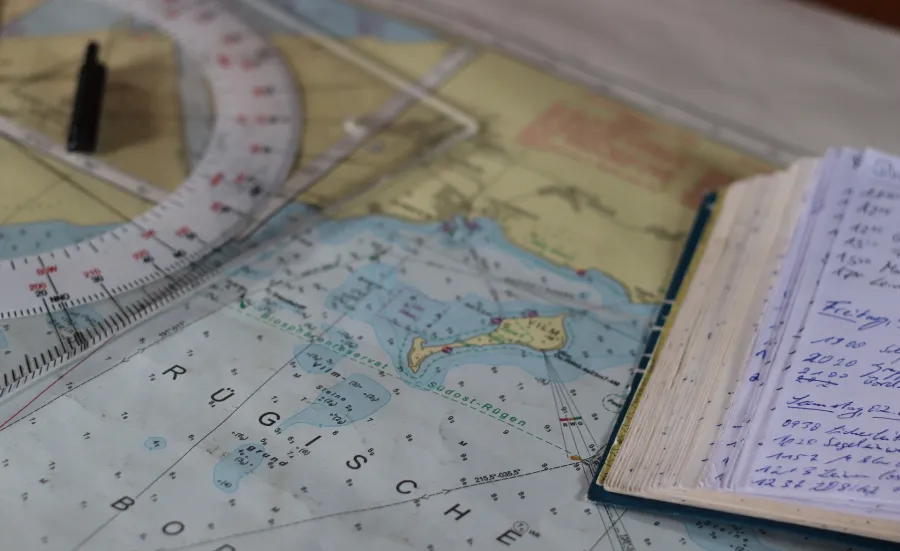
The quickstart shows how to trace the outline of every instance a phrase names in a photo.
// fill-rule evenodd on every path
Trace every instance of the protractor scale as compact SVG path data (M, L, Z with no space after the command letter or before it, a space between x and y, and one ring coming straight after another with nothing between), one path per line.
M174 193L138 218L88 240L42 254L9 260L0 264L0 287L6 290L0 298L0 320L72 308L129 291L186 268L242 229L262 202L282 184L296 153L300 124L297 93L290 76L275 52L235 17L210 2L134 2L116 1L111 2L159 26L178 40L201 65L216 102L217 116L211 145L188 179Z
M0 320L38 317L35 324L9 324L11 332L35 331L42 314L50 314L56 342L42 350L38 344L21 358L5 358L1 393L70 360L190 291L222 263L221 254L212 254L248 224L260 204L282 184L295 157L300 129L297 95L291 76L275 52L254 31L216 3L192 1L112 1L108 2L169 33L200 66L216 103L217 115L210 146L187 180L173 193L139 217L85 241L35 255L11 259L0 264ZM99 319L80 319L77 307L102 301Z
M147 210L115 226L89 238L33 254L0 260L0 322L5 340L17 344L0 356L0 399L73 362L117 336L209 285L201 297L222 304L242 297L248 289L223 274L222 267L232 265L260 245L260 235L252 233L289 201L341 164L395 118L421 101L447 127L429 149L408 155L410 162L473 134L477 125L467 116L429 95L428 87L440 82L441 72L424 76L421 83L410 83L356 53L335 48L328 36L264 3L199 0L101 0L106 4L171 37L201 76L215 112L203 154L194 160L188 177L169 194L95 157L67 152L60 143L9 118L0 118L0 134L11 141L114 185L151 204ZM298 159L305 121L304 96L291 69L274 46L248 22L261 18L280 19L312 36L319 48L342 60L348 70L363 72L394 95L372 113L359 112L360 123L336 121L345 132L331 147L301 164ZM468 58L465 52L455 52L444 60L443 70L451 72ZM117 206L95 193L92 199L113 212ZM368 186L381 182L388 174L366 180ZM280 236L290 233L291 227L281 227ZM402 163L393 162L391 169L402 170Z

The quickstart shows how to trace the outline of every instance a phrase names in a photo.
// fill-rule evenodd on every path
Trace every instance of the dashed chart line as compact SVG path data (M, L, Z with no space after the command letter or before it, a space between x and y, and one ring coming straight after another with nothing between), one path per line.
M545 443L555 447L570 454L568 450L533 433L523 428L498 417L490 411L486 411L476 406L485 406L480 401L474 400L466 402L433 389L430 389L414 383L408 383L400 379L395 374L364 362L352 356L353 350L350 350L351 355L344 356L358 364L385 374L415 388L440 396L450 401L478 412ZM320 335L309 337L313 333L304 331L303 333L292 331L278 325L271 324L257 316L243 310L232 308L232 309L270 328L277 327L280 331L307 339L311 345L327 346L328 341L324 337L320 340L316 340ZM341 319L347 315L343 314ZM339 348L347 348L341 346Z
M334 343L318 334L295 324L290 324L277 319L273 322L243 308L232 306L233 310L261 324L304 339L311 343L320 345L342 354L354 362L396 379L411 387L438 395L445 399L478 412L554 447L571 455L575 455L589 467L590 454L583 454L579 451L572 452L564 441L562 446L505 419L499 417L490 410L483 409L485 404L475 399L471 399L467 396L456 397L435 389L425 387L419 384L401 379L394 373L385 369L389 364L374 360L346 346ZM442 234L436 234L420 245L421 249L438 254L428 241L439 238ZM402 263L413 262L417 260L413 254L398 257ZM497 278L488 271L482 274L466 272L473 277L484 277ZM402 351L396 358L398 365L402 365ZM405 338L407 342L413 335L410 332ZM504 348L503 344L492 348L499 349ZM478 352L474 348L468 352ZM548 300L552 305L555 301Z
M500 418L491 411L483 410L484 404L477 400L465 401L445 394L434 389L424 387L415 383L407 383L393 373L380 368L386 364L372 365L352 356L353 350L349 350L349 354L345 354L346 358L358 364L385 374L417 389L425 391L470 409L506 425L569 454L574 453L560 445L545 439L532 432L506 420ZM293 331L281 326L269 323L259 317L238 308L232 307L232 309L270 328L276 328L285 333L307 339L311 345L324 346L339 352L348 352L347 347L339 345L335 348L328 347L329 341L323 337L319 340L320 335L308 336L313 334L308 331L301 332ZM347 315L343 314L341 319Z

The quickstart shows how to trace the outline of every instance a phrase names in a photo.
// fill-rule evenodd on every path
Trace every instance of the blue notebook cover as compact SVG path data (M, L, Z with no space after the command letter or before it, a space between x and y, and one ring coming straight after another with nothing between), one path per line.
M852 551L897 551L900 546L896 543L782 522L685 505L615 493L605 489L602 483L616 456L619 442L625 437L631 417L640 399L640 384L644 377L649 377L651 372L647 370L658 347L664 339L667 323L677 309L678 299L691 275L692 269L702 254L706 236L715 219L716 207L720 199L720 194L710 193L704 199L696 216L666 293L664 300L649 336L637 370L631 382L630 390L620 415L615 424L588 492L588 499L594 502L698 520L706 520L723 523L738 524L768 530L793 533L813 538L838 541L849 546Z

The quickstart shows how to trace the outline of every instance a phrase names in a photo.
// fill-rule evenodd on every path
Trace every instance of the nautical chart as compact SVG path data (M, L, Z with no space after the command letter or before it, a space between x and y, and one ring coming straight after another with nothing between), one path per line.
M257 549L451 549L787 551L839 547L736 526L649 515L586 502L588 482L621 402L646 331L702 192L769 167L768 160L753 158L508 57L336 0L288 0L276 2L19 0L4 3L0 64L0 152L5 174L0 206L0 359L3 370L0 429L3 546L12 549L187 549L225 551ZM96 155L72 155L61 148L83 47L96 40L109 73Z

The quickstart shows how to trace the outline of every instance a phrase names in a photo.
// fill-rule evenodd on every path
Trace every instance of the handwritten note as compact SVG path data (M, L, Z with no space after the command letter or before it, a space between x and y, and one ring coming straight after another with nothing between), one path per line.
M752 459L737 481L745 490L802 499L850 500L893 504L900 501L900 161L868 150L863 158L854 187L817 288L798 344L791 352L781 385L773 391L770 411L761 411L764 419L757 422Z
M780 271L778 280L770 293L769 305L763 317L752 352L715 444L706 459L703 486L731 488L737 460L743 452L749 428L755 421L765 388L770 379L778 377L786 355L799 339L815 290L853 190L854 151L849 150L830 151L823 161L823 176L811 194L807 216L797 225L800 229L791 244Z

